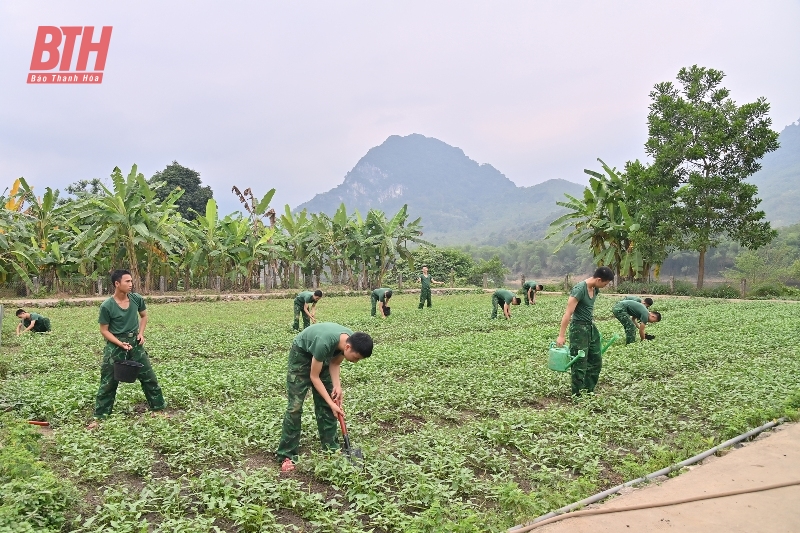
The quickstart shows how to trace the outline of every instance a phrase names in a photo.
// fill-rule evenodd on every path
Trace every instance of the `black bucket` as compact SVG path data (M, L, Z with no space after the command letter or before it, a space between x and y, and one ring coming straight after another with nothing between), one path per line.
M114 377L117 381L131 383L135 382L136 379L140 370L144 365L136 361L128 360L123 360L119 361L115 361L114 368Z
M389 316L391 312L391 308L387 306L384 306L383 310L384 312L384 316Z

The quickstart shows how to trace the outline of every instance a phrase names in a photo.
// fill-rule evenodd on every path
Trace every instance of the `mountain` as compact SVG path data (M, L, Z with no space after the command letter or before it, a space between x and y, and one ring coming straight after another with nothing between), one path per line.
M764 210L773 227L786 226L800 222L800 170L800 122L785 127L779 136L780 148L764 157L762 161L762 169L753 175L749 181L758 187L758 195L762 200L759 208Z
M476 244L498 244L511 240L539 239L546 234L549 222L564 212L554 202L564 199L564 193L580 196L585 186L559 179L549 180L531 187L518 187L490 164L480 164L466 156L462 150L436 139L417 134L402 136L391 136L382 144L369 150L347 174L341 184L327 192L318 195L295 209L333 214L343 201L349 212L356 209L363 215L371 208L379 209L390 215L396 213L404 204L408 204L411 220L421 216L426 239L439 244L471 243Z

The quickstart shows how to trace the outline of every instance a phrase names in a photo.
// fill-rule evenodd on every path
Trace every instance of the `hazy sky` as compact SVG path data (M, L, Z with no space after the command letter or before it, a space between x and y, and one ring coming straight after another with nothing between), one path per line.
M789 1L472 2L460 1L267 2L139 1L1 2L0 14L0 191L22 175L38 188L64 186L79 179L107 177L115 165L127 172L135 162L147 177L175 160L200 172L203 183L211 185L225 214L239 206L229 187L252 187L259 196L274 186L278 190L273 205L295 205L337 185L367 150L394 134L422 133L459 147L479 163L490 163L519 185L531 185L554 177L583 182L582 168L597 167L597 156L614 166L644 155L648 93L656 82L674 80L679 68L695 64L723 70L734 99L741 104L765 96L772 106L773 127L778 130L800 118L800 1ZM102 85L26 85L37 27L39 25L88 26L114 26Z

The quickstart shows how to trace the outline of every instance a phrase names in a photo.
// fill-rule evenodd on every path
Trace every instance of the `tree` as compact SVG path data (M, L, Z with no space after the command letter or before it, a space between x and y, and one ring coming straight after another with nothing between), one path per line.
M213 192L209 186L201 187L200 173L181 165L175 160L162 171L156 172L148 182L152 185L162 181L164 185L155 190L157 195L163 202L177 187L185 192L176 202L177 209L186 220L193 220L197 216L195 212L203 213L209 199L213 198Z
M648 117L649 135L645 150L654 160L652 181L671 194L674 207L670 214L672 225L680 230L678 247L699 252L698 289L703 287L706 252L726 235L748 249L756 249L770 242L776 234L765 219L764 211L758 211L757 187L743 181L761 168L759 161L765 154L778 148L778 134L770 128L769 105L763 97L754 102L738 106L730 97L730 90L720 86L724 72L696 66L682 68L677 77L680 88L669 82L658 83L650 94L652 101Z
M617 275L628 279L640 276L649 270L649 263L645 262L641 248L635 243L640 225L627 206L635 201L635 190L626 178L600 160L605 174L586 169L585 173L590 175L590 185L584 191L583 200L566 194L568 201L556 203L571 211L551 222L553 229L546 237L550 238L561 235L569 228L574 226L573 230L565 235L553 253L557 252L567 243L581 244L588 241L597 264L609 266Z

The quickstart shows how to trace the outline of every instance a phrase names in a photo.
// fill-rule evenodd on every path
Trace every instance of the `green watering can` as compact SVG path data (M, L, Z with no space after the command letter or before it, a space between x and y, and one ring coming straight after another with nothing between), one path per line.
M557 348L555 342L551 342L549 347L548 364L549 369L559 372L567 372L577 360L587 356L583 350L579 350L578 354L572 359L569 346L565 344L562 348ZM620 337L616 333L603 345L602 334L600 339L601 343L601 355L605 353L610 346Z

